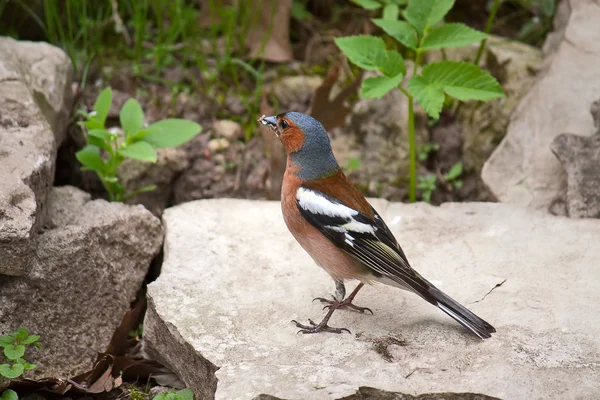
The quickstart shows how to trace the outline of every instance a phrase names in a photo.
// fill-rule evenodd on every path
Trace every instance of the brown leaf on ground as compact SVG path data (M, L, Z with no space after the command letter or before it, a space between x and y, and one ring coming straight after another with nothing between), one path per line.
M286 156L285 151L279 140L272 130L268 128L264 125L259 123L259 130L263 138L265 149L269 158L269 181L266 185L266 195L268 200L279 200L281 189L283 176L285 171L286 161ZM269 104L264 94L261 100L260 111L260 115L272 116L275 111Z
M332 99L330 99L332 90L339 77L340 68L340 64L334 64L330 69L322 84L316 89L312 99L312 103L310 108L307 113L320 121L326 130L330 130L336 127L344 125L345 118L350 112L350 108L345 105L345 101L351 96L357 93L361 83L363 74L362 70L352 82L344 88Z
M293 57L289 34L290 20L292 0L245 0L244 5L254 12L251 24L251 28L246 38L246 44L250 51L250 58L261 58L271 62L285 62L292 61Z
M137 330L144 317L146 308L146 300L145 296L141 296L136 302L132 309L128 310L125 314L120 325L116 329L106 350L105 353L115 356L124 356L137 342L139 338L132 338L129 336L129 332ZM100 354L97 360L98 362L100 358Z

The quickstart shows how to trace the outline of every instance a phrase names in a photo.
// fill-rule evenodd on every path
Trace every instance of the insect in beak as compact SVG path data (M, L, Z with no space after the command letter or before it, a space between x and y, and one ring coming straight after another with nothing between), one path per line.
M257 121L261 123L269 128L274 131L277 136L279 136L279 135L276 118L275 116L266 117L265 115L262 115Z

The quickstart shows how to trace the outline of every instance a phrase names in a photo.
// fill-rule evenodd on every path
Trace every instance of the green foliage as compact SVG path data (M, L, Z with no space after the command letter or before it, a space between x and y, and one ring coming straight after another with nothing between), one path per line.
M351 157L350 159L349 157L347 164L344 168L344 170L348 173L350 173L359 169L360 169L361 164L361 160L359 158L355 157Z
M129 99L123 106L118 114L123 132L121 136L116 129L105 129L106 119L112 103L112 91L109 87L100 92L94 106L93 111L88 114L83 111L79 112L87 119L79 123L87 132L87 144L83 149L76 153L76 157L84 169L94 171L100 179L108 193L110 201L123 201L140 193L154 190L157 186L149 185L126 193L118 175L118 168L126 158L155 163L157 159L156 148L176 147L190 140L201 132L201 126L195 122L179 119L168 119L156 122L147 127L144 126L144 112L136 99Z
M176 392L175 391L164 393L162 393L154 397L152 400L193 400L193 393L191 389L187 388Z
M437 184L437 179L435 175L427 175L429 176L419 178L418 188L421 192L421 199L426 202L430 202L432 193L435 191Z
M418 158L420 161L424 161L428 158L430 153L437 151L439 148L439 144L438 144L434 142L429 142L419 146L418 153Z
M459 179L463 172L463 165L460 161L453 165L447 173L442 176L447 183L451 184L454 189L460 189L464 183Z
M385 42L379 37L367 35L353 36L335 39L335 43L351 62L363 69L380 72L382 76L365 79L362 84L360 93L363 98L379 98L398 87L409 99L408 115L410 158L410 180L409 197L411 202L416 200L416 148L414 136L414 114L413 101L416 100L430 117L438 119L447 95L461 101L474 100L487 101L504 95L502 88L495 78L474 64L465 62L443 61L427 65L418 73L423 52L427 50L466 46L484 40L488 35L458 23L444 24L440 22L454 5L454 0L409 0L405 10L401 13L405 20L386 17L373 19L374 23L404 46L413 50L414 54L413 75L406 85L402 86L406 70L404 59L398 51L387 48ZM390 1L353 1L367 9L380 9ZM418 183L428 191L432 184L431 177ZM398 7L404 4L393 3Z
M9 379L14 379L20 377L25 371L35 369L36 365L28 362L24 359L26 351L29 346L41 347L39 340L41 336L35 335L29 335L28 329L21 327L18 331L4 336L0 336L0 347L2 350L2 355L7 361L0 364L0 376ZM1 400L14 400L18 399L16 392L8 389L2 392Z
M16 392L14 390L10 389L7 389L3 391L1 396L0 397L1 400L18 400L18 396Z

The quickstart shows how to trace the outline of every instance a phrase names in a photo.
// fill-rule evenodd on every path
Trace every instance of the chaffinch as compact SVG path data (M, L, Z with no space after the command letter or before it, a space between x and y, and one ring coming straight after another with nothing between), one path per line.
M327 304L328 312L318 325L309 319L310 326L293 321L302 333L314 333L323 331L337 333L350 330L330 327L328 322L335 309L350 308L361 312L372 311L365 307L358 307L352 303L356 295L365 283L378 282L413 292L440 309L482 339L489 338L496 329L438 289L412 268L399 244L381 217L349 180L340 168L334 156L327 133L320 122L308 115L296 112L289 112L269 117L262 116L258 121L273 129L287 151L287 162L281 193L281 203L284 220L290 232L315 262L329 273L335 282L336 290L333 300L317 299ZM360 283L347 298L344 281L357 279Z

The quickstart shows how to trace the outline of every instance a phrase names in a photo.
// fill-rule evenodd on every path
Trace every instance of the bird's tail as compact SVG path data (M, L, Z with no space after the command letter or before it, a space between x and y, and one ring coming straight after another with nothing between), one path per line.
M435 299L436 303L431 302L462 325L470 330L482 339L486 339L491 337L491 334L496 332L496 329L491 325L460 304L438 289L431 285L428 291Z

